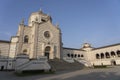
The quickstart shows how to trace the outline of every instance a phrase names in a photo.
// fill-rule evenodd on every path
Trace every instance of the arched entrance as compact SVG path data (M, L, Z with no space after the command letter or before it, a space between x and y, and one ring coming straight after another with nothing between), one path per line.
M50 50L51 52L51 47L49 46L48 45L45 49L45 50L44 56L48 56L47 57L49 60Z
M1 66L1 71L5 70L4 69L4 66Z
M116 65L116 61L114 60L112 60L111 63L111 65Z

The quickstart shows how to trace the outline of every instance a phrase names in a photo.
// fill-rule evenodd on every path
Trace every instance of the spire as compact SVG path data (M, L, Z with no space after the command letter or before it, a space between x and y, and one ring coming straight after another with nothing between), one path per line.
M56 26L59 27L59 23L56 23Z
M22 19L20 23L22 25L24 25L24 19Z
M60 24L56 23L56 28L60 30L59 25Z
M47 15L48 16L50 16L49 12Z
M41 7L39 11L42 11Z
M42 13L42 9L40 7L39 12L40 13Z

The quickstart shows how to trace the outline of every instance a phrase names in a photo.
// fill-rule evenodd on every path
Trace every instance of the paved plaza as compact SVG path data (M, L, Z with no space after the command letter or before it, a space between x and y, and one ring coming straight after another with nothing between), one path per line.
M113 68L96 69L85 69L76 71L68 72L61 72L53 74L37 75L29 76L19 77L13 74L13 72L7 72L3 71L1 72L0 70L0 80L120 80L120 66L117 66Z

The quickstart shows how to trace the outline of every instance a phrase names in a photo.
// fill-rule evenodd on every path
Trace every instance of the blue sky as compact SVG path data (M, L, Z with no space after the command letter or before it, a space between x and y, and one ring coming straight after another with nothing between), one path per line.
M94 46L92 47L98 47L107 45L111 44L120 43L120 0L0 0L0 40L10 40L11 35L12 36L15 36L18 29L18 26L22 18L23 19L24 17L26 26L27 24L29 15L33 12L39 11L40 7L43 11L44 12L52 16L53 22L53 24L59 23L59 25L62 31L62 40L65 47L67 47L80 48L83 43L90 43Z

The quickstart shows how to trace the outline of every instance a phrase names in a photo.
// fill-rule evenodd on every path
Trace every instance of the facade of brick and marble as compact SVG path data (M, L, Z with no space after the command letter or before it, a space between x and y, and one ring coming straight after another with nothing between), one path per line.
M18 36L17 49L16 54L19 54L24 53L28 54L30 58L36 58L40 56L45 56L45 55L50 59L56 58L60 58L61 48L61 33L60 29L56 26L52 24L52 20L50 16L45 14L41 11L33 13L32 13L29 18L28 25L29 26L24 25L24 23L22 23L19 25L19 29L17 35ZM25 38L29 39L27 40L29 41L25 41Z

